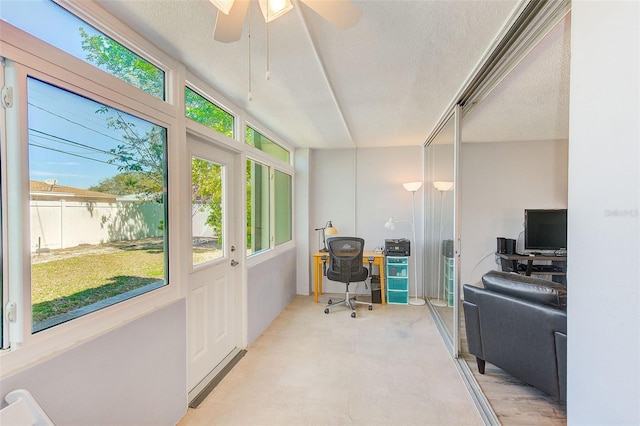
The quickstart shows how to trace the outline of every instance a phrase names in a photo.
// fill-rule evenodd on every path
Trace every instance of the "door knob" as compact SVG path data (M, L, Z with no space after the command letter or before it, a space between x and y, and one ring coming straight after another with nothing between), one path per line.
M233 259L231 261L231 266L234 267L238 265L239 263L239 262Z

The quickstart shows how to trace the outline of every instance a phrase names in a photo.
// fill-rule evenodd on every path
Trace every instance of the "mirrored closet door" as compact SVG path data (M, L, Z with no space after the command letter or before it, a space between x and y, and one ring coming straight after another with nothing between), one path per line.
M456 196L457 156L459 149L456 114L459 108L455 108L440 130L425 148L425 163L424 168L426 222L424 272L426 297L440 320L440 325L446 331L453 354L457 357L458 325L458 307L456 303L458 296L456 243Z

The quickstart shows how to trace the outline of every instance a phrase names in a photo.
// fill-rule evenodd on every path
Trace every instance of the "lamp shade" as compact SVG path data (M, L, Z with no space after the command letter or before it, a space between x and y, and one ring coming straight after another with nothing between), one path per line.
M290 0L259 0L259 5L266 22L270 22L283 15L289 11L293 8L293 6Z
M228 15L234 3L234 0L210 0L210 2L214 5L222 12L227 15Z
M329 221L327 226L325 229L325 235L334 235L338 234L338 232L337 228L333 227L331 221Z
M435 188L439 191L449 191L453 186L453 182L445 181L434 181L433 184Z
M407 183L403 183L404 189L410 192L414 192L421 188L422 186L422 182L411 182Z

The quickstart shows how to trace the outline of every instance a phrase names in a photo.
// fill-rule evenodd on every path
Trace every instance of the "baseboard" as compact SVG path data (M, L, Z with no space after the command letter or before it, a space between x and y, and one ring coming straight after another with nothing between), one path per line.
M209 394L222 380L240 360L247 352L247 350L237 348L221 362L219 368L214 369L201 383L201 385L197 386L189 393L189 408L197 408Z

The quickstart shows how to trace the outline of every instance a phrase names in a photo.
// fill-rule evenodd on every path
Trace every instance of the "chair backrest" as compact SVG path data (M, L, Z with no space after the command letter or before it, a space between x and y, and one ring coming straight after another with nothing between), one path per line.
M367 278L368 274L368 270L363 265L364 239L357 237L348 237L340 236L338 237L331 237L326 240L329 253L329 268L327 272L327 276L330 280L339 281L347 283L354 281L361 281Z

